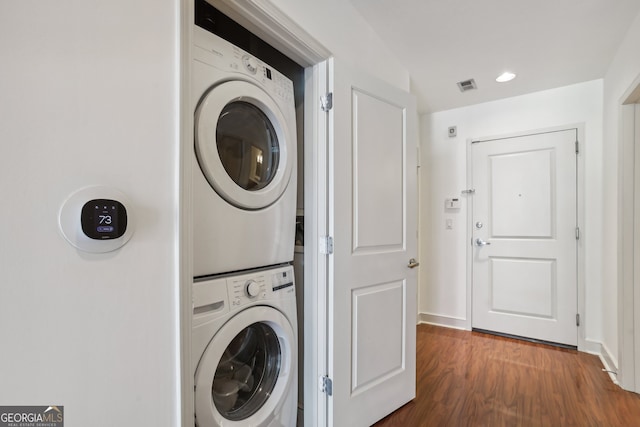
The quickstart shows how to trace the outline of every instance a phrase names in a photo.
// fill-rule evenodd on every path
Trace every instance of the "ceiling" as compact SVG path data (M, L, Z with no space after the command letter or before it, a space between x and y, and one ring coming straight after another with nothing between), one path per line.
M410 73L412 91L417 95L419 111L423 113L440 111L582 82L602 78L632 22L640 12L640 0L349 0L357 9ZM455 83L474 78L479 88L462 93ZM517 78L507 83L496 83L495 77L507 70L517 73Z

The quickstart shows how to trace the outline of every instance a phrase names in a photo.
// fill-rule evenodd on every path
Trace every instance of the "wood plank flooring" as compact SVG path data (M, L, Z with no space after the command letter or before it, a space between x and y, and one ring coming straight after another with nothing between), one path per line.
M417 398L377 423L376 427L449 426L612 426L640 426L640 395L624 391L611 381L597 357L585 353L480 333L456 330L428 325L419 325L417 329Z

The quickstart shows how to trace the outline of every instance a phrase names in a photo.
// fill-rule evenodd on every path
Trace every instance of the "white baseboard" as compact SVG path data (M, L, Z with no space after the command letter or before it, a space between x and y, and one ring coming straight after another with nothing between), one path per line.
M602 344L602 351L600 357L605 369L614 383L619 385L617 378L618 367L616 362L612 356L606 345Z
M619 385L617 378L618 366L607 347L603 344L595 341L584 340L585 348L580 348L580 351L582 351L598 356L605 370L614 384Z
M588 340L589 339L585 339L581 344L579 341L578 350L580 351L599 356L602 352L602 345L600 342Z
M469 330L470 328L466 319L447 316L438 315L427 313L419 313L419 324L428 324L445 327L463 330Z

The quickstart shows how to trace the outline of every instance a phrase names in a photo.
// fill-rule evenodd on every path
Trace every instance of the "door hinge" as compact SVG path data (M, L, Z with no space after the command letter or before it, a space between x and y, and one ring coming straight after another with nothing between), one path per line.
M579 240L580 238L580 228L578 227L576 227L575 232L576 240Z
M332 101L333 96L332 92L330 92L325 95L320 97L322 111L327 112L331 110L333 106L333 99Z
M580 313L576 314L576 326L578 326L579 328L580 324L580 314L578 314Z
M579 142L577 139L575 142L575 153L578 154L579 154Z
M333 387L332 383L332 379L327 376L323 376L322 378L321 376L321 391L322 393L326 393L328 396L332 396Z
M322 254L329 255L333 254L334 250L334 245L333 238L330 236L325 236L320 239L320 253Z

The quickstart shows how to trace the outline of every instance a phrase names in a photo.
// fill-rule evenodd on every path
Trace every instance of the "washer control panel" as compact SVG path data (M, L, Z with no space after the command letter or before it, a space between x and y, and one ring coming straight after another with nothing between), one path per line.
M226 280L230 306L234 308L257 301L290 296L295 297L295 291L293 269L294 268L289 266L252 273L246 275L231 277Z
M272 291L280 291L287 290L290 292L294 292L294 283L293 270L287 270L283 271L280 271L274 274L272 280Z
M247 282L246 287L246 293L249 298L253 298L256 297L260 294L261 290L261 286L256 282L252 280L251 280Z
M227 280L228 293L231 307L237 307L243 305L258 299L265 299L267 295L266 292L266 286L264 280L264 276L255 276L249 279L244 277L235 278Z

